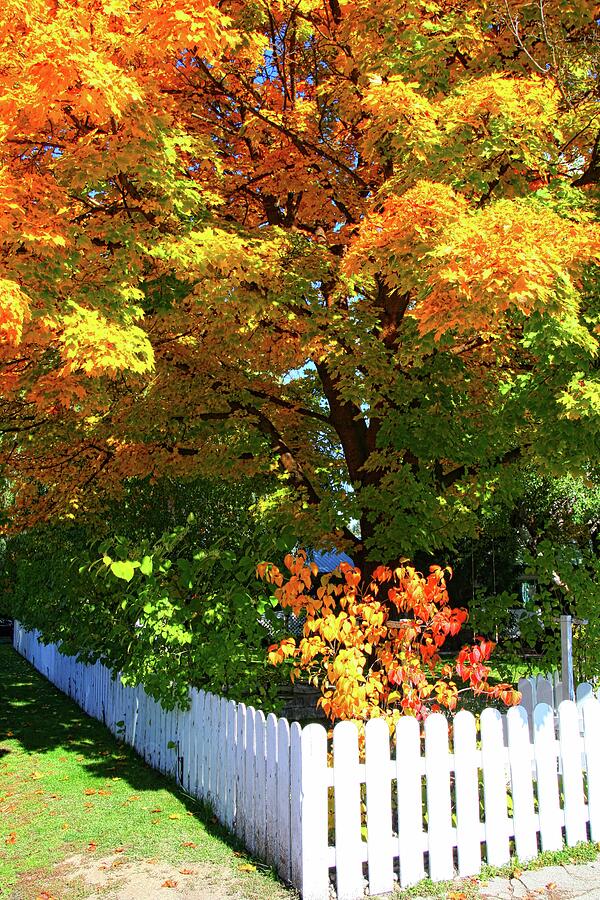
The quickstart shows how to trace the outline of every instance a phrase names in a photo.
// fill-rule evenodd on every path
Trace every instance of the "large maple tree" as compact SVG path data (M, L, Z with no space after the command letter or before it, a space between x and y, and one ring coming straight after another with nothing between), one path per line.
M597 5L587 1L354 0L219 0L6 0L0 15L0 221L3 272L0 287L2 463L15 495L10 524L18 529L39 519L88 511L109 490L131 476L219 474L229 478L268 472L281 476L280 505L303 538L346 547L360 564L447 545L473 528L477 507L492 491L511 492L521 460L546 471L581 468L597 452L600 394L596 365L599 317L594 275L600 244L595 212L600 174Z

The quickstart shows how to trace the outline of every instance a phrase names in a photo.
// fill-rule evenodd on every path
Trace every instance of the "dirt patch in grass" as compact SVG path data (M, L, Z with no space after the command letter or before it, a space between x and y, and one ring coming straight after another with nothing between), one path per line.
M52 870L36 870L23 875L9 896L11 900L102 900L202 900L275 900L291 895L276 883L268 884L251 872L241 878L228 867L185 861L173 865L151 858L145 860L129 859L123 854L93 857L79 854L68 857Z

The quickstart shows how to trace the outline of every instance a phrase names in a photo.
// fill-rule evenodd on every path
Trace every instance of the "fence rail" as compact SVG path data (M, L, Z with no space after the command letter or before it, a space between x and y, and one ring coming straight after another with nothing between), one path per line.
M589 839L600 841L600 704L589 689L579 707L570 700L560 702L556 716L553 703L538 703L530 722L525 706L513 708L504 717L495 709L485 709L478 722L470 712L457 713L451 727L443 714L431 714L423 726L410 716L400 719L392 740L383 720L369 720L361 737L354 723L342 722L333 729L333 748L328 746L327 731L317 723L305 727L192 688L189 709L165 711L140 688L125 687L100 663L89 666L61 654L55 645L42 646L36 634L15 626L15 648L89 713L134 747L149 764L176 779L188 793L211 804L219 820L238 835L252 853L271 864L309 900L327 900L332 869L339 900L362 898L366 876L371 894L390 892L397 878L402 886L411 886L427 874L434 880L478 874L483 860L493 865L504 865L515 851L521 859Z

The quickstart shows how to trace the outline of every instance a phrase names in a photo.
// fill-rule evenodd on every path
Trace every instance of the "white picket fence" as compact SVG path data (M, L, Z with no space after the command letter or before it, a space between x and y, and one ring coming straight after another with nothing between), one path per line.
M523 678L518 681L518 689L521 693L522 697L521 703L525 708L530 718L536 705L540 703L546 703L557 710L563 699L569 699L568 694L564 689L558 671L550 675L539 675L535 677ZM578 685L575 691L575 699L579 702L589 696L596 696L597 692L591 683L585 682Z
M320 724L301 726L194 689L189 710L165 711L139 688L125 688L101 665L86 666L60 654L56 647L40 645L36 635L15 627L15 646L48 678L138 751L152 766L175 777L187 792L211 804L219 820L236 833L252 853L275 866L281 877L295 885L306 900L328 900L330 873L334 871L338 900L355 900L363 896L366 878L370 894L390 892L397 877L403 887L412 885L428 874L434 880L477 874L484 858L491 865L504 865L515 851L523 861L543 851L600 838L600 703L590 695L578 706L572 701L560 702L557 717L548 702L536 705L531 739L526 707L512 708L505 717L492 708L484 710L479 722L466 710L454 716L452 730L443 714L431 714L423 727L411 716L400 719L392 743L385 722L375 719L366 723L363 764L356 725L340 722L333 731L333 755L328 752L327 732Z

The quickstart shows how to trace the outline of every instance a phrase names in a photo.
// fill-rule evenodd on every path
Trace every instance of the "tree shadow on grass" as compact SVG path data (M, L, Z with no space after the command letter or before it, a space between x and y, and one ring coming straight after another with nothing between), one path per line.
M28 754L42 754L61 748L82 758L80 764L91 777L104 781L117 776L129 785L135 794L160 789L170 791L200 823L208 834L221 840L233 850L242 850L242 844L220 825L209 807L186 794L169 778L151 768L127 745L117 741L104 725L89 716L73 701L50 683L8 644L0 643L0 683L2 690L0 698L0 758L11 752L1 745L3 738L16 739Z

